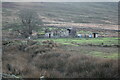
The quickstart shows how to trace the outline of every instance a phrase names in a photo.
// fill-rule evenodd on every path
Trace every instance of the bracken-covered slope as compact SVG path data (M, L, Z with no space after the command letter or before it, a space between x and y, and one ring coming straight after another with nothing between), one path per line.
M19 10L27 8L29 8L33 9L38 12L40 17L42 18L44 22L49 23L46 25L48 25L64 26L65 27L67 25L72 26L76 26L77 24L77 27L83 26L86 27L93 27L102 28L102 27L106 29L112 29L117 30L118 16L118 3L116 2L88 2L83 2L75 3L77 2L69 3L62 3L64 2L58 3L50 3L46 2L36 3L17 3L9 2L11 3L6 2L2 3L3 9L3 25L6 24L14 23L16 20L17 15ZM18 20L17 22L19 22ZM64 25L61 25L62 24Z

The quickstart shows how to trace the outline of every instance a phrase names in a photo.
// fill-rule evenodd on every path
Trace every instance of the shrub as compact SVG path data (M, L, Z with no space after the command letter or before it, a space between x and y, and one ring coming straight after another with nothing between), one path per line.
M62 48L56 47L55 49L51 49L48 45L50 44L46 44L45 43L40 45L36 44L28 45L24 44L12 43L7 43L7 45L10 44L7 48L5 48L3 52L4 52L2 59L3 61L3 72L6 73L16 74L21 76L25 78L31 77L32 78L38 78L43 75L44 76L48 78L94 78L117 78L120 76L118 73L118 63L119 61L113 59L97 58L87 55L73 53L73 52L61 49ZM24 49L22 48L25 48L25 51L23 51ZM48 43L50 41L46 42ZM53 42L52 43L53 45ZM6 46L6 43L5 44Z

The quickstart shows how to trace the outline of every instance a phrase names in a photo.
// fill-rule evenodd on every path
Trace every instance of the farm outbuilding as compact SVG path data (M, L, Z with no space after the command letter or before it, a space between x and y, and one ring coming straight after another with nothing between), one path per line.
M69 35L71 32L66 29L55 29L53 30L45 30L45 38L54 38L65 37L69 37Z
M98 37L98 33L93 33L93 38L97 38Z
M67 29L69 32L69 37L76 37L77 36L77 32L75 28L69 28Z

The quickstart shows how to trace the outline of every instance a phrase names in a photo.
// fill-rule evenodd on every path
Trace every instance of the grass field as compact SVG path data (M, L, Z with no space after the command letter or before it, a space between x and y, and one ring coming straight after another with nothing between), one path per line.
M38 39L37 41L51 40L55 41L55 42L67 45L73 45L73 43L79 43L83 45L88 44L100 45L104 44L102 45L118 45L118 38L49 38L47 39Z
M52 40L57 43L59 43L63 45L64 45L63 48L64 49L68 50L69 52L70 50L77 53L89 55L91 56L104 58L117 59L118 57L118 49L117 47L113 47L114 45L118 45L118 38L58 38L54 39L56 38L53 38L49 39L40 39L36 40L41 42L45 40ZM109 47L106 47L107 45ZM91 46L94 45L96 46ZM104 45L105 47L103 47Z

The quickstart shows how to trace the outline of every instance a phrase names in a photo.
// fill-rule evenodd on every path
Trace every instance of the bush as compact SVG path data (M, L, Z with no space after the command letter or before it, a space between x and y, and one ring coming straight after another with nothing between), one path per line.
M9 73L19 75L25 78L30 78L28 77L35 78L39 78L40 76L44 76L50 78L94 78L117 78L120 76L118 73L118 61L113 59L97 58L87 55L77 54L70 51L64 50L58 47L56 47L53 49L50 48L49 45L54 44L55 44L54 42L50 42L50 44L48 44L49 42L48 40L47 43L41 44L33 44L27 45L20 42L3 42L4 46L8 46L4 49L3 53L4 53L2 58L3 62L3 72L5 73Z

